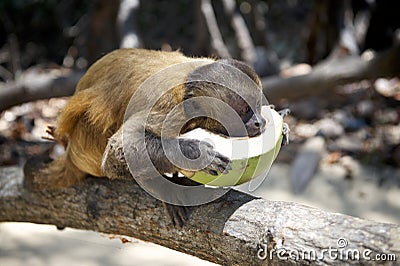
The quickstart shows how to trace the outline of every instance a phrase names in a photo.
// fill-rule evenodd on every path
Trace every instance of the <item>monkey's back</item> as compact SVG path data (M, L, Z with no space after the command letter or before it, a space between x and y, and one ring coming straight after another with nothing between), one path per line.
M120 49L107 54L91 66L78 84L75 92L58 118L56 129L56 137L68 143L67 152L73 163L82 171L97 176L101 175L100 167L102 156L106 146L108 138L122 125L126 108L132 96L140 85L150 76L169 66L194 60L178 52L167 52L138 49Z

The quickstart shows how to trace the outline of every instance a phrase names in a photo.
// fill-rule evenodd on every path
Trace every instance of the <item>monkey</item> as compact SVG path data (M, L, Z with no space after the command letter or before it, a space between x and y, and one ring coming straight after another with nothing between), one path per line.
M199 58L188 57L177 51L169 52L129 48L113 50L101 58L90 67L78 83L75 92L59 115L55 127L51 133L55 139L64 145L65 153L60 157L48 162L40 169L32 174L25 170L25 175L32 175L30 184L39 189L55 189L71 186L82 181L88 176L100 177L105 176L111 179L119 179L131 174L125 163L122 139L124 124L129 124L130 130L123 136L129 147L137 147L136 129L145 128L145 146L132 153L138 163L134 171L137 176L145 177L149 174L147 169L142 169L140 161L145 148L158 173L182 173L186 176L192 175L194 170L180 168L168 160L166 153L174 157L174 152L163 150L161 134L163 123L170 112L178 105L196 97L211 97L224 102L236 112L245 128L245 132L237 133L233 130L233 136L256 136L261 134L266 122L261 115L261 100L262 86L258 76L251 67L244 63L233 59L200 58L202 63L197 65ZM193 105L188 104L177 110L172 123L165 131L163 137L167 141L175 139L180 135L196 128L202 128L217 134L228 136L230 135L224 125L215 119L197 115L188 120L189 113L195 113L199 110L210 110L220 114L220 105L204 101ZM178 139L179 147L184 156L193 160L200 156L201 151L205 151L205 158L211 162L202 169L196 169L214 175L229 170L229 159L215 151L210 144L189 139ZM139 91L138 88L150 77L168 67L184 63L187 69L181 73L172 73L168 80L183 82L179 85L162 92L162 96L158 99L146 115L142 110L148 98L152 95L152 91ZM220 84L204 81L211 77L226 79L237 88L233 91ZM242 82L232 73L232 69L238 71L247 77L251 82ZM124 120L131 97L136 100L129 118Z

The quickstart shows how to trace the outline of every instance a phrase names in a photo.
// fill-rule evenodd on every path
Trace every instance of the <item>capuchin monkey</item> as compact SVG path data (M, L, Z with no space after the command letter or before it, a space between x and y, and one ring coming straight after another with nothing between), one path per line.
M75 93L59 116L55 127L51 133L57 141L63 144L66 150L65 154L51 162L47 161L45 165L35 172L30 169L25 171L27 183L38 189L54 189L67 187L82 181L89 175L98 177L106 176L112 179L120 179L131 175L126 164L122 147L122 135L124 122L129 121L131 127L144 127L147 152L155 168L162 174L179 172L189 176L193 174L194 170L180 168L168 159L162 146L161 135L164 120L174 107L190 99L201 96L215 98L227 104L236 112L245 128L245 132L237 133L234 129L229 132L220 122L212 118L201 116L190 118L189 113L200 109L219 113L221 108L218 104L203 102L197 105L185 106L175 116L176 125L172 124L170 128L179 127L179 131L173 130L164 132L163 137L166 141L176 139L178 134L182 134L196 128L202 128L217 134L235 136L256 136L260 134L266 123L261 114L261 82L254 70L244 63L231 59L221 59L201 58L204 65L190 68L190 63L200 59L187 57L179 52L168 52L139 49L120 49L107 54L91 66L78 84ZM137 91L141 84L153 75L166 68L181 63L188 63L188 69L181 85L171 88L162 95L147 114L141 112L145 105L147 92ZM229 159L215 151L210 144L190 139L179 139L179 146L184 156L190 159L199 158L201 151L205 151L204 159L212 162L200 170L213 175L229 170ZM237 84L234 91L222 85L207 81L212 75L228 80L230 84ZM132 95L137 101L127 121L124 116ZM238 71L251 81L246 83L235 79L234 71ZM141 177L147 177L147 170L139 167L132 172ZM135 147L136 136L128 134L133 130L123 135ZM132 151L139 159L145 150ZM167 79L180 81L181 77L172 76ZM147 121L145 126L135 121ZM143 114L147 116L146 120L142 119ZM251 84L252 88L245 84ZM240 95L246 95L245 99Z

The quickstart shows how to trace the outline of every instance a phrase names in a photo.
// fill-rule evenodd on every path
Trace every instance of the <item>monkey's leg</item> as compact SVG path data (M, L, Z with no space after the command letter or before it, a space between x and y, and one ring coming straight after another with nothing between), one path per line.
M163 206L172 224L175 226L183 227L183 226L189 219L189 212L188 207L184 206L180 206L166 203L167 202L163 202Z
M106 176L111 179L123 179L130 178L131 174L125 159L123 148L122 130L120 129L109 139L105 150L103 156L101 166L102 174Z
M190 215L191 210L189 206L181 206L170 204L163 202L164 208L166 212L174 226L178 225L178 226L182 227L188 220ZM178 173L174 173L172 177L165 176L163 177L176 184L178 184L184 186L196 186L203 185L199 183L185 177L184 176L180 177L179 178Z

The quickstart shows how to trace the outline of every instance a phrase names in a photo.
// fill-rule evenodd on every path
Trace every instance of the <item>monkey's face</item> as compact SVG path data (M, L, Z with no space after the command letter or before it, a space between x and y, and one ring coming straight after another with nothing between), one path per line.
M234 102L236 103L231 103L232 108L235 110L242 120L245 126L248 136L252 137L261 134L263 130L265 127L266 122L264 118L262 117L261 112L261 104L260 104L256 102L253 107L248 104L247 102L242 99L241 99Z
M216 133L232 137L237 137L256 136L262 133L266 123L265 119L261 115L261 107L262 95L261 84L258 77L252 69L243 63L233 60L221 60L212 64L199 68L192 72L188 79L186 99L184 103L186 114L193 118L187 124L186 131L198 127L200 127Z
M218 98L214 97L215 101L205 101L195 106L196 110L200 113L204 110L209 115L205 116L200 116L190 120L188 124L188 130L199 127L221 135L233 137L252 137L261 134L265 127L266 121L261 115L261 105L254 103L253 105L249 104L243 99L233 94L231 95L224 95L224 97Z

